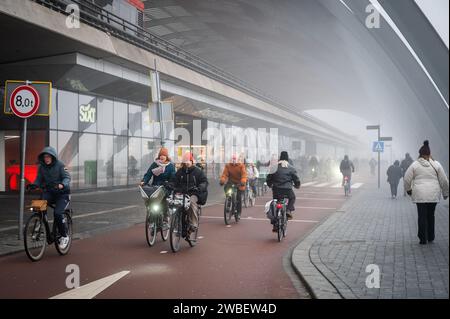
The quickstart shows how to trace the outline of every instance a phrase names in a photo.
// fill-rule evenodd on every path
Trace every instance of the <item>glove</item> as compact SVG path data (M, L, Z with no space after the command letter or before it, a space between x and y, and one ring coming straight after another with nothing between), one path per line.
M34 184L30 184L26 186L26 190L28 191L37 189L38 187L38 186Z
M407 193L410 197L412 194L412 190L408 190Z
M219 184L221 185L219 186L223 186L225 183L221 181Z
M446 200L448 199L448 196L443 196L443 199Z

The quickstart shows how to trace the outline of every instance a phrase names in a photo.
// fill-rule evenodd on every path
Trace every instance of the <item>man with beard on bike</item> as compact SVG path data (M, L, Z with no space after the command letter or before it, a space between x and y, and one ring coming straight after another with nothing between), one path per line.
M194 165L194 159L192 153L186 152L182 157L182 164L181 166L170 183L176 191L180 191L190 196L190 206L188 212L189 223L190 223L188 231L189 234L195 231L198 227L198 223L199 205L204 205L207 200L208 193L207 189L208 185L208 181L203 171L198 167Z
M56 151L53 147L45 147L39 155L38 159L40 163L37 176L31 187L37 186L43 190L42 199L47 201L50 204L55 204L54 214L54 218L61 237L58 244L63 248L65 248L69 242L69 238L67 234L67 229L63 222L63 217L64 211L69 201L70 185L71 177L65 165L58 159Z
M287 215L288 219L292 219L293 216L292 213L295 209L295 203L296 197L292 187L299 189L301 184L295 168L289 164L289 159L288 152L282 151L278 162L278 166L273 169L267 176L267 185L272 188L273 198L276 199L287 197L288 198ZM276 226L272 220L273 227L273 231L276 232L277 230Z
M232 184L237 185L237 211L240 217L242 209L242 197L245 190L247 179L247 171L244 163L238 163L238 158L236 154L233 154L232 157L231 162L225 165L220 181L221 186L225 185L224 189L226 194Z

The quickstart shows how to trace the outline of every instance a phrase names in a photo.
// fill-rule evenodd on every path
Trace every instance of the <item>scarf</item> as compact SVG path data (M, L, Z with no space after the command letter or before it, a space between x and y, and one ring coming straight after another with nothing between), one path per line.
M155 162L157 165L157 167L153 169L152 170L153 175L158 176L164 173L165 171L166 166L170 164L170 162L164 163L159 160L156 160Z

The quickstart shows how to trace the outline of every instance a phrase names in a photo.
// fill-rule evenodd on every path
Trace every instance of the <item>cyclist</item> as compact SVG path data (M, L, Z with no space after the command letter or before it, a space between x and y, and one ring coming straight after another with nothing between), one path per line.
M204 205L207 200L208 193L207 189L208 185L208 181L204 173L201 169L194 165L194 159L192 154L189 151L182 155L182 165L171 182L175 190L178 190L183 192L190 196L190 206L188 212L189 223L188 234L195 232L198 227L198 221L199 205Z
M343 160L341 161L340 166L340 172L342 173L343 177L342 182L342 186L344 186L344 183L345 177L348 177L349 189L349 193L351 193L351 179L352 173L356 172L355 171L355 168L352 162L351 160L350 162L348 155L345 155Z
M272 188L273 196L274 200L284 196L288 198L287 215L288 219L292 219L295 208L295 203L296 197L294 192L292 189L293 185L297 189L299 189L301 184L300 180L297 174L296 170L293 166L289 164L288 152L282 150L278 163L278 168L274 173L268 174L267 179L267 185ZM274 220L272 220L273 227L273 231L277 232L276 226Z
M251 189L252 189L254 195L255 197L257 193L256 182L259 177L259 172L255 165L253 161L246 160L246 164L247 178Z
M151 186L157 186L151 191L155 191L158 186L164 185L164 183L170 181L175 175L175 168L174 164L170 161L168 149L163 147L159 150L158 156L155 160L150 166L143 178L140 184L141 186L148 185L152 178ZM168 227L169 218L166 209L164 212L164 228ZM152 194L148 194L149 196Z
M69 238L67 235L66 227L63 222L63 214L69 201L70 185L71 177L65 165L59 160L55 149L51 147L45 147L38 156L39 164L38 174L32 186L37 186L43 190L42 199L47 201L50 204L55 204L54 215L55 221L61 236L59 243L60 247L65 248L69 242Z
M226 193L227 192L231 184L235 184L238 188L237 197L237 211L240 217L242 209L242 196L246 186L247 178L247 172L244 164L238 162L238 158L236 154L233 154L232 157L231 162L225 165L220 181L221 186L225 185L224 189ZM227 185L224 184L227 183Z

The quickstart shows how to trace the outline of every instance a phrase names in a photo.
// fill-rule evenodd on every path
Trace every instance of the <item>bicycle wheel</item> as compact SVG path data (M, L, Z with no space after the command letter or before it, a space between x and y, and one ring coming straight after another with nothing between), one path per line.
M181 221L180 215L181 215L179 211L177 211L173 216L171 221L170 234L170 245L173 252L177 252L179 249L182 236L182 219Z
M246 189L243 196L243 200L245 208L248 208L249 206L249 191Z
M287 234L287 227L288 221L286 213L286 211L285 209L283 216L283 238L285 238Z
M284 223L282 215L278 210L278 221L277 219L278 225L278 230L277 234L278 240L280 243L283 237L283 227Z
M163 241L167 241L168 237L169 237L170 229L170 218L169 216L165 229L164 226L164 217L162 217L161 224L161 230L160 230Z
M151 221L150 215L147 215L145 226L146 234L146 239L149 246L151 247L155 244L157 235L157 222L155 221Z
M229 225L233 212L233 206L231 197L227 196L225 201L224 208L224 220L226 225Z
M26 223L23 232L24 243L25 251L28 257L33 261L37 261L41 259L44 254L47 243L47 234L46 230L41 213L33 213Z
M250 199L250 206L253 207L255 206L256 198L255 193L252 191L250 191L249 195L250 193L249 201Z
M61 247L59 244L59 240L57 240L61 237L55 223L54 221L54 228L55 240L54 244L57 251L60 255L66 255L69 251L71 247L73 233L72 226L72 220L69 212L65 211L63 215L63 224L65 225L66 229L66 234L69 238L69 241L65 247Z

